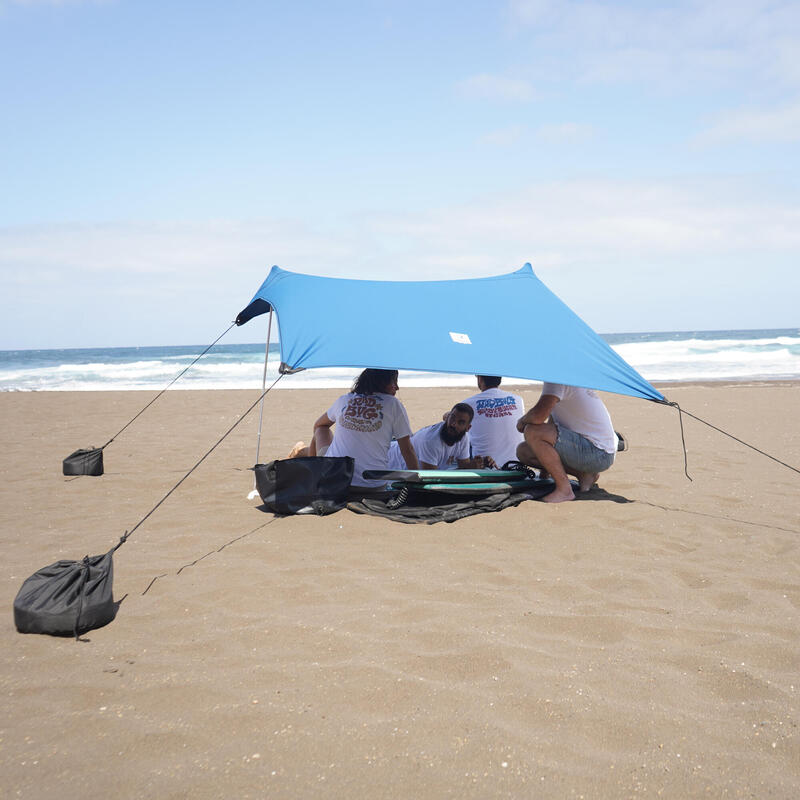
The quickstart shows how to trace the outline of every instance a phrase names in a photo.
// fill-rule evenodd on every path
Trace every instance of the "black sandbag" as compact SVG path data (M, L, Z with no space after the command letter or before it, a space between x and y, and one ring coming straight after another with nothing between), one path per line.
M39 570L24 581L14 601L14 617L17 630L21 633L37 633L61 636L77 636L90 630L104 626L115 618L119 603L114 603L112 594L113 572L112 550L105 554L85 557L82 561L61 560Z
M88 449L80 449L75 451L62 461L62 469L65 476L83 475L96 476L100 476L104 474L103 460L103 448L90 448Z
M354 469L354 460L349 457L300 457L292 459L277 460L266 464L258 464L254 467L257 490L265 506L274 513L286 515L297 514L329 514L344 508L348 500L348 492Z

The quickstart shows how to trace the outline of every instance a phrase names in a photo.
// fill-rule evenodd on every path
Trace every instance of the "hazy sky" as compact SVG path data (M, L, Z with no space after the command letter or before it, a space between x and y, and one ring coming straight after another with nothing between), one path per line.
M295 271L346 277L421 279L466 277L510 272L529 260L540 278L599 332L780 327L800 325L800 4L797 0L688 2L378 0L307 2L220 0L0 0L0 348L210 343L248 302L273 264ZM260 341L265 333L262 317L230 335L225 341ZM544 336L531 309L532 341Z

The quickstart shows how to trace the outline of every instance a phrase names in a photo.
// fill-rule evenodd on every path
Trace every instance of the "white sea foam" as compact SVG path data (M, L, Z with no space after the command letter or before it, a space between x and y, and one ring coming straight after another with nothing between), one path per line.
M203 348L145 348L124 350L0 352L0 391L160 390L191 365L172 389L260 389L263 381L264 350L260 347L242 346L212 351L192 365ZM649 381L781 379L800 378L800 333L756 331L747 339L747 332L726 332L719 334L635 334L613 337L622 340L611 347ZM276 388L345 388L350 386L360 369L336 367L303 371L280 379ZM400 387L434 386L474 387L475 376L415 371L400 371ZM279 354L271 347L267 386L276 379Z

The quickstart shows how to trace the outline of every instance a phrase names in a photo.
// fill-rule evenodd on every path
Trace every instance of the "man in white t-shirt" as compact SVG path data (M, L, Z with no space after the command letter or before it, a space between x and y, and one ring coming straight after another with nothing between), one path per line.
M473 408L474 416L470 433L473 454L490 456L500 469L506 462L517 459L516 448L523 440L523 436L516 426L517 420L524 415L524 402L521 396L500 389L501 377L494 376L476 375L479 393L463 401Z
M579 483L579 491L586 492L593 486L601 472L607 470L614 462L618 441L609 413L595 390L545 382L538 403L519 420L517 427L524 435L525 441L517 449L519 460L532 466L544 468L556 482L554 491L542 499L546 502L559 502L573 500L575 496L567 474L575 476Z
M445 470L487 468L493 467L494 463L491 458L482 456L470 457L470 437L469 432L473 417L472 407L464 403L457 403L443 418L442 422L424 427L412 435L410 440L419 462L420 469L433 470ZM389 469L403 470L407 468L403 457L397 442L393 442L389 451Z
M290 458L304 455L333 457L348 456L354 459L354 471L351 486L382 489L386 482L363 478L363 471L385 469L388 465L388 452L392 440L396 439L408 469L418 469L418 462L410 441L411 429L405 408L395 396L398 390L398 371L368 368L362 371L354 383L352 391L338 398L327 411L315 421L311 442L307 448L299 441L289 455ZM335 436L331 429L335 424L336 430Z

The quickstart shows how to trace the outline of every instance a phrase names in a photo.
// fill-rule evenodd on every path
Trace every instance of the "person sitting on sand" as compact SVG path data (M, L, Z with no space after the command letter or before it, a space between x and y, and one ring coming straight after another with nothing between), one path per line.
M477 383L480 392L468 398L464 402L473 408L474 414L470 435L473 453L488 454L500 468L508 461L515 460L517 445L521 443L522 437L516 426L516 422L525 412L522 396L499 389L501 376L476 375Z
M555 490L541 499L547 502L559 502L573 500L575 496L568 475L578 478L580 492L587 492L595 483L600 473L611 467L614 462L618 442L609 413L595 390L545 382L539 399L535 406L517 421L517 429L524 434L524 441L517 449L517 456L520 461L531 466L543 468L555 481Z
M307 448L299 441L288 457L296 457L301 455L334 457L349 456L356 461L351 485L360 487L383 488L385 481L368 480L363 477L364 470L387 469L389 447L394 437L408 469L418 470L418 461L410 440L411 431L407 412L395 395L398 390L398 374L397 370L365 369L356 379L350 393L341 396L333 404L314 424L312 438ZM336 423L337 427L335 436L331 429Z
M443 415L443 421L425 427L412 434L411 443L418 458L420 469L433 470L444 470L490 468L496 466L490 456L478 456L470 457L470 443L469 432L473 417L473 408L465 403L457 403L451 410ZM389 451L389 469L405 470L402 454L397 442L393 442Z

